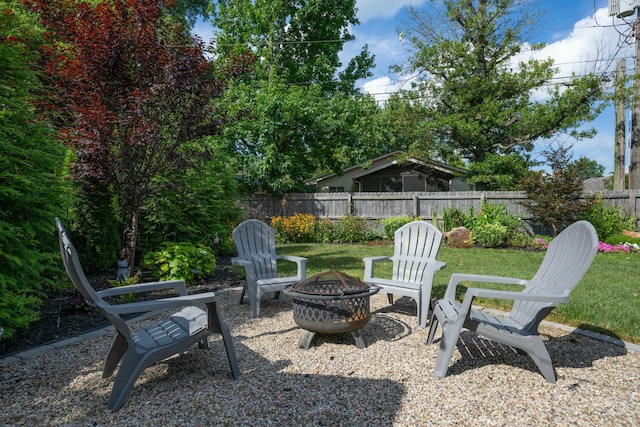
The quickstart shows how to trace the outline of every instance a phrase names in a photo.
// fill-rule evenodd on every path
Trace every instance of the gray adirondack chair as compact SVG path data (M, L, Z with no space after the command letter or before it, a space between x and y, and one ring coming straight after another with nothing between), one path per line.
M243 267L245 272L245 280L239 304L243 303L245 292L248 292L251 317L257 319L260 315L260 301L263 294L270 292L275 292L275 297L279 297L279 292L287 287L306 280L306 265L307 259L302 257L289 255L277 255L275 247L275 231L267 224L254 218L240 223L233 231L233 237L238 253L237 257L232 258L232 263ZM277 259L293 262L297 264L297 271L295 276L278 277Z
M382 292L387 292L389 303L393 304L393 295L406 296L415 299L417 306L417 312L418 326L422 328L426 326L430 305L432 285L435 273L445 267L446 263L437 261L436 257L442 240L442 234L435 226L425 221L413 221L399 228L394 235L394 255L390 257L386 256L379 256L362 258L365 264L364 283L380 286ZM375 268L376 264L389 261L393 263L391 279L376 277Z
M435 302L427 343L432 344L438 323L442 324L442 335L435 368L435 376L441 378L445 376L462 327L492 340L514 347L521 353L528 354L534 361L546 380L551 383L556 383L556 375L548 352L538 333L538 325L557 305L568 301L570 292L582 278L590 266L597 252L598 246L598 236L593 226L588 221L578 221L564 230L550 243L540 268L531 280L493 276L466 274L452 274L444 298ZM507 318L492 315L472 308L472 303L475 297L497 298L514 300L513 307ZM471 288L467 288L462 304L455 300L456 286L462 282L479 282L524 285L523 291L506 291Z
M75 286L89 304L109 320L116 330L117 334L105 362L103 378L110 377L121 360L121 364L116 376L107 407L112 410L120 409L140 374L149 366L172 355L180 353L197 343L204 348L208 348L207 336L221 333L233 376L236 380L240 378L233 342L229 329L220 316L215 294L211 292L191 295L187 295L185 284L181 281L155 282L123 286L96 292L88 281L79 262L77 254L60 220L56 218L61 256L66 270ZM161 289L176 289L180 296L149 301L119 304L109 304L104 297L141 292L155 291ZM149 312L182 307L180 311L149 326L135 330L121 317L125 314ZM203 303L207 308L206 312L196 306Z

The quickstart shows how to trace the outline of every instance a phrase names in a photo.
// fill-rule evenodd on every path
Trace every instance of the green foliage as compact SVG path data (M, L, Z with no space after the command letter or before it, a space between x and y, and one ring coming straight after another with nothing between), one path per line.
M488 248L494 248L502 245L506 242L508 235L508 228L504 225L493 223L486 222L477 224L473 231L473 242Z
M513 214L509 214L505 204L494 204L483 201L481 209L475 216L469 215L465 224L469 229L473 231L473 241L478 244L488 247L496 247L511 244L522 245L523 239L521 230L523 225L522 219Z
M595 228L601 241L606 241L610 236L619 234L628 222L625 218L630 215L625 215L620 209L615 206L607 205L603 200L599 200L584 212L582 219L589 221Z
M337 243L351 243L368 241L371 234L370 230L368 230L367 222L365 219L350 215L345 215L336 222L334 241Z
M512 153L505 155L491 154L490 152L482 162L472 162L467 169L467 182L471 184L478 190L517 190L519 180L528 174L530 167L534 165L534 162L530 161L527 156L516 153Z
M365 242L379 238L377 231L369 227L366 220L352 215L346 215L334 222L327 219L316 219L312 214L294 214L296 215L285 217L280 216L271 218L271 225L276 232L276 238L279 243L309 243L314 242L331 243L360 243Z
M69 213L68 225L67 229L73 233L75 245L82 265L86 272L101 272L113 269L116 264L117 258L123 244L121 237L122 224L119 217L112 192L106 187L95 187L89 192L81 186L77 189L74 206Z
M319 171L339 172L345 167L371 158L373 141L383 141L370 133L370 118L380 110L372 97L360 95L355 83L360 79L368 77L374 64L366 46L343 64L343 44L355 38L346 28L358 24L354 0L321 2L311 1L276 3L265 1L234 1L224 0L216 3L213 19L216 55L232 52L249 52L262 60L253 63L250 77L231 86L219 101L220 119L226 123L221 139L227 143L229 158L236 158L249 192L259 189L273 193L308 190L303 183Z
M548 138L558 133L568 133L577 138L593 136L593 128L581 128L583 124L591 122L601 109L602 84L599 76L592 74L571 77L565 86L552 84L557 72L552 59L535 59L535 55L526 60L514 61L522 53L524 37L534 25L543 19L543 11L532 7L529 0L492 0L480 1L452 0L425 2L425 9L409 7L408 12L411 23L406 30L407 40L413 53L402 73L420 76L414 87L421 95L410 97L407 102L421 101L425 111L421 118L431 129L424 145L446 146L472 163L482 163L488 154L506 155L517 149L530 152L537 138ZM547 91L545 101L532 102L531 94L535 91Z
M414 218L407 216L403 216L399 217L388 217L381 220L383 232L384 237L390 240L394 240L394 232L404 225L413 221Z
M333 237L335 233L335 226L332 220L324 218L318 219L315 223L314 242L319 243L329 243L333 241Z
M569 160L571 156L568 148L561 146L556 149L549 149L543 152L551 169L551 173L540 171L534 172L521 181L521 186L528 196L521 204L526 207L536 220L548 229L554 237L564 228L582 217L583 213L592 205L593 201L583 199L583 177L576 168L569 167Z
M512 233L518 230L522 225L522 219L513 214L509 214L505 204L494 204L483 201L481 211L476 215L475 220L476 227L483 224L497 224L505 226L508 233Z
M187 241L210 246L216 254L232 254L236 249L230 236L234 225L241 221L242 209L234 202L237 198L237 184L232 166L220 154L216 147L207 139L187 144L188 149L199 152L182 170L174 172L167 177L155 179L154 190L150 195L142 210L144 217L141 227L140 251L144 253L157 247L164 241Z
M41 100L35 94L41 92L41 85L34 67L37 62L36 51L41 42L36 18L22 7L20 1L0 0L0 280L0 327L4 328L5 338L10 338L16 329L25 328L38 317L38 309L43 288L50 284L55 272L59 272L59 256L55 239L53 219L60 208L65 191L62 180L57 174L60 168L64 150L56 140L49 124L42 121L35 112L34 104Z
M443 210L442 215L442 230L446 232L458 227L464 226L471 230L474 219L473 207L470 208L468 212L465 213L456 207L452 207L447 209Z
M604 242L612 245L616 245L622 243L626 243L640 245L640 238L619 234L615 234L608 236Z
M107 280L112 286L117 287L132 285L140 282L140 278L139 274L130 277L126 277L122 282L117 280ZM135 294L131 293L121 295L123 299L126 303L130 303L134 301L135 297Z
M589 159L583 156L576 160L572 161L567 167L574 169L584 180L591 178L603 177L605 171L605 167L594 160Z
M216 265L216 259L212 250L208 247L201 244L166 242L162 250L155 252L150 252L145 255L144 260L144 264L154 269L154 275L162 280L181 280L188 284L193 284L197 280L212 274Z

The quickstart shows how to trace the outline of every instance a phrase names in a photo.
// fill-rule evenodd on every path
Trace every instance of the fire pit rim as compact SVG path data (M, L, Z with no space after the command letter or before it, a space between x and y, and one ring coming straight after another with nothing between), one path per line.
M382 289L378 286L373 284L369 284L369 289L355 293L333 294L326 295L306 293L295 290L291 285L282 291L287 295L298 299L319 300L335 300L350 299L370 296L377 293Z
M353 277L341 272L332 269L317 274L307 279L296 284L291 285L283 290L285 294L298 299L317 300L335 300L350 299L370 296L380 291L381 287L377 285L366 283L357 278ZM328 279L340 281L344 284L345 279L353 280L361 288L357 289L342 289L341 291L320 293L298 289L300 286L313 284L313 280L330 273L334 274L335 279Z

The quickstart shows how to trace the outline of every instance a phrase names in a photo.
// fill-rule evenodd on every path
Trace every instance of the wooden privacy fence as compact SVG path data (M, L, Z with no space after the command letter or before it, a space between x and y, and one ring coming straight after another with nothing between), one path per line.
M454 207L464 212L473 207L474 212L478 212L483 202L506 205L508 212L529 221L534 218L519 202L526 199L526 193L509 191L467 191L465 192L392 192L290 193L281 198L266 196L256 196L243 201L244 207L267 218L275 216L291 216L297 213L312 214L318 218L338 219L347 214L370 220L375 220L388 217L403 216L419 217L426 220L442 219L442 213ZM640 212L640 190L627 190L623 191L585 192L585 196L598 196L606 203L623 209L637 218Z

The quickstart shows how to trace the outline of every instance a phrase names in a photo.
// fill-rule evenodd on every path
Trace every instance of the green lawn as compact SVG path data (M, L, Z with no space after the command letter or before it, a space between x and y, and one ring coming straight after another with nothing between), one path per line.
M571 294L569 303L558 306L546 320L557 322L601 333L640 345L640 254L614 254L598 253L588 272ZM447 263L447 267L436 274L432 297L439 298L443 295L450 276L453 272L497 275L529 279L534 275L544 256L544 252L492 249L456 249L441 247L437 259ZM308 277L330 269L338 270L358 278L362 278L364 267L362 257L378 255L392 255L394 247L339 244L288 244L278 246L278 253L303 256L308 258L307 271ZM474 303L507 311L511 308L502 301L479 299ZM285 264L281 267L284 273L293 271ZM502 285L488 285L497 289L510 289ZM390 263L386 272L390 274Z

